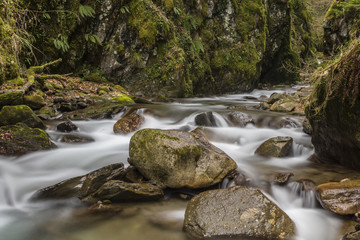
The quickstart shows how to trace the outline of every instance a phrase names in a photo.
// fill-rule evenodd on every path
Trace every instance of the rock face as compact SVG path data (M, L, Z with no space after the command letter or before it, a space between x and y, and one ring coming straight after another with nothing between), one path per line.
M126 177L133 169L125 169L122 163L112 164L89 173L85 175L69 179L49 187L39 190L32 198L36 200L55 199L80 198L84 203L91 204L97 203L99 201L109 200L114 203L120 202L139 201L150 201L159 199L163 197L163 192L160 188L148 183L133 183Z
M211 144L202 134L175 130L144 129L137 132L130 140L130 158L129 162L136 167L141 174L148 179L155 181L159 185L165 186L171 188L181 188L185 187L192 188L201 188L210 186L220 182L226 175L237 167L236 163L227 155L221 150Z
M346 0L338 0L334 1L332 5L328 11L324 23L324 52L328 54L333 54L339 51L343 45L347 43L348 41L359 37L360 33L359 28L360 30L360 10L358 1Z
M60 27L57 18L43 19L32 31L34 36L39 36L34 44L47 52L36 57L45 63L44 55L52 60L60 55L64 60L60 67L65 72L82 72L88 69L98 69L109 79L118 81L131 91L141 94L145 92L154 96L183 97L201 93L216 93L242 91L253 88L260 79L261 71L266 81L293 80L298 79L298 73L293 74L281 65L284 61L294 66L299 66L301 58L306 57L311 50L309 25L306 7L301 0L272 0L268 1L256 0L215 1L211 0L199 1L157 1L153 0L99 1L91 0L85 3L94 9L96 14L91 18L84 17L79 22L75 13L83 3L79 0L57 4L55 10L53 4L42 0L40 5L30 0L26 7L35 11L64 10L61 26L66 26L66 30ZM59 32L66 39L70 49L65 53L54 48L53 41L58 38ZM98 38L98 44L85 40L84 35ZM102 78L93 73L93 80Z
M36 115L31 109L31 108L25 105L19 105L17 106L4 106L0 112L0 126L13 125L14 125L18 123L23 123L32 128L36 128L45 129L46 127L44 124Z
M137 114L136 112L133 112L125 116L116 122L113 128L114 133L121 134L127 134L135 131L139 129L143 123L144 123L145 119L142 115Z
M295 227L293 222L285 213L258 190L246 187L233 187L231 188L207 191L200 194L192 199L189 203L186 210L184 224L184 231L193 239L290 239L294 235Z
M266 141L262 144L259 147L255 152L255 153L263 156L276 157L284 157L288 156L291 152L292 145L294 140L290 137L274 137L276 138L271 138Z
M306 115L312 127L312 142L315 148L315 152L318 158L323 162L337 163L348 167L360 169L360 163L359 159L360 153L360 117L360 78L359 80L360 68L358 62L360 62L360 41L355 41L343 55L341 59L318 78L308 106L306 109Z
M341 215L360 213L360 180L346 180L341 182L332 182L319 185L316 189L318 194L317 196L322 206L327 209L338 214L343 214Z
M15 125L11 125L0 127L0 154L7 155L21 155L30 152L34 151L51 149L57 147L51 141L48 134L44 131L40 129L36 128L30 128L23 123L19 123Z

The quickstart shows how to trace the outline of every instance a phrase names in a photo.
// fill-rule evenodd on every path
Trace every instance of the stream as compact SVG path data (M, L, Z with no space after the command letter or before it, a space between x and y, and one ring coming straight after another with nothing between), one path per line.
M129 141L133 134L117 135L113 134L113 125L125 112L121 112L110 120L73 121L79 128L78 133L95 139L95 142L83 144L69 144L59 142L63 133L55 131L58 121L48 122L48 133L59 148L55 150L31 153L20 157L10 157L0 156L0 240L37 240L58 239L79 240L116 239L137 240L141 239L154 240L183 240L187 239L181 228L187 201L177 197L168 196L165 200L151 203L131 203L121 204L121 211L117 214L91 214L75 199L54 201L36 202L30 201L32 195L38 190L66 179L81 175L113 163L122 162L127 166ZM218 127L205 127L205 133L212 143L224 151L237 162L239 170L261 186L267 177L275 172L293 172L293 180L309 179L318 184L330 181L337 181L360 173L335 166L315 164L307 160L313 153L311 137L302 131L302 124L303 117L259 110L256 107L264 96L268 97L274 92L295 92L300 86L273 90L255 90L251 93L202 98L178 99L172 103L162 103L136 106L145 118L145 123L141 128L180 129L188 131L195 129L195 116L202 112L213 111ZM321 208L317 203L314 191L304 190L294 181L286 186L267 185L266 193L279 207L285 211L296 224L296 240L325 240L340 239L346 220ZM284 158L268 158L255 155L256 147L269 138L278 136L291 136L294 140L292 156ZM248 109L242 111L254 119L255 124L249 124L244 128L231 126L223 115L235 110L228 110L229 106L245 105ZM282 120L287 120L286 126L279 127Z

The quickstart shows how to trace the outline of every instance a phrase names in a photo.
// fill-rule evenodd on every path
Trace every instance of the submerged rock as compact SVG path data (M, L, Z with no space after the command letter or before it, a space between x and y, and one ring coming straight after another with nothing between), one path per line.
M141 174L148 179L155 181L159 185L165 186L171 188L181 188L185 187L192 188L201 188L210 186L220 182L226 175L237 167L236 163L224 152L213 145L205 138L203 134L176 130L143 129L135 133L130 142L129 152L130 156L129 162L136 167Z
M92 137L80 135L71 134L67 134L61 138L61 142L68 143L88 143L96 141L92 138Z
M295 231L295 226L291 219L277 206L273 203L259 190L246 187L232 187L232 188L213 190L201 193L190 201L186 209L184 225L184 231L193 239L291 239Z
M36 128L31 128L23 123L19 123L15 125L9 125L0 127L0 154L7 155L22 155L30 152L42 150L46 150L56 148L55 144L51 142L48 134L44 131L40 129Z
M114 133L119 134L127 134L135 131L139 129L143 123L144 123L145 119L142 115L137 114L136 112L133 112L125 116L119 120L114 124L113 129Z
M75 124L70 121L65 121L67 122L63 122L58 125L57 126L57 130L61 132L69 132L76 131L78 128Z
M288 156L291 152L293 141L294 140L290 137L274 137L276 138L271 138L266 141L258 147L255 153L263 156L274 157L284 157Z
M32 128L36 128L45 129L46 127L39 117L37 117L35 113L31 110L31 108L25 105L19 105L15 106L4 106L0 112L0 126L13 125L17 124L18 123L23 123Z
M206 112L204 113L198 114L195 118L195 124L198 126L215 127L216 127L216 121L212 112Z
M349 214L355 214L360 212L360 180L346 180L339 182L332 182L319 185L316 189L317 191L317 197L322 206L327 209L335 213L344 215Z

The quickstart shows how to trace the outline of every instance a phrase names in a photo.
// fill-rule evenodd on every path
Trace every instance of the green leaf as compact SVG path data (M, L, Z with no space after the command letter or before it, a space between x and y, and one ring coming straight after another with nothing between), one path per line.
M80 17L84 18L87 17L94 17L95 13L94 9L90 6L86 5L80 5L79 7L79 11Z

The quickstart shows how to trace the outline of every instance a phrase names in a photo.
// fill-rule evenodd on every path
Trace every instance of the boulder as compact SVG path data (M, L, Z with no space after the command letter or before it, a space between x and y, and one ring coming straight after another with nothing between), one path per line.
M0 112L0 126L13 125L17 124L18 123L23 123L32 128L36 128L45 129L46 127L39 117L37 117L35 113L31 110L31 108L25 105L19 105L15 106L4 106Z
M133 112L125 116L116 122L113 128L114 133L119 134L127 134L135 131L138 130L145 121L145 118L141 115L140 115L135 112Z
M201 193L190 201L186 209L184 224L184 231L193 239L291 239L295 231L295 226L291 219L277 206L273 203L259 190L246 187L237 187L213 190Z
M64 135L61 139L61 142L68 143L88 143L96 141L92 138L92 137L80 135L70 134L66 134L68 135Z
M298 105L298 103L287 98L286 99L282 99L276 102L270 107L270 111L283 112L291 112L295 110L295 109Z
M195 124L199 126L214 127L216 127L216 121L214 117L212 112L204 112L206 113L201 113L196 116L195 119Z
M16 91L12 92L0 94L0 111L2 107L5 106L10 105L8 106L19 105L24 104L23 97L23 93L20 91Z
M38 110L45 106L46 104L44 98L38 95L29 95L24 97L24 104L28 106L32 109L34 110Z
M293 141L294 140L290 137L274 137L276 138L271 138L267 140L256 149L255 153L261 155L261 156L276 157L285 157L290 155L292 147Z
M64 132L69 132L76 131L78 128L75 124L70 121L67 121L63 122L57 125L57 131Z
M339 182L331 182L319 185L316 189L317 193L317 197L322 206L327 209L335 213L343 215L350 214L354 214L360 212L360 180L346 180Z
M176 130L142 129L135 133L131 139L129 149L130 157L129 162L136 167L141 174L146 178L156 182L164 187L175 188L181 188L185 187L192 188L201 188L208 187L220 182L226 175L237 167L236 163L225 153L213 145L205 138L203 134L196 132L187 132Z
M345 235L341 240L359 240L360 238L360 226L359 224L355 227L355 231L350 232Z
M66 180L57 184L42 189L36 192L32 199L35 200L58 199L77 198L81 199L81 201L87 204L93 204L99 201L109 201L114 203L118 202L141 201L150 201L162 198L164 194L160 188L148 183L140 182L142 183L131 183L127 177L129 170L125 169L122 163L109 165L84 175ZM131 168L130 171L134 171Z
M291 172L278 172L280 173L275 173L275 174L271 176L271 182L275 183L276 184L286 184L292 176L293 176L295 175Z
M335 163L352 168L360 169L360 117L360 80L359 76L360 72L360 41L354 41L342 55L341 59L333 65L323 74L317 80L313 92L310 98L309 104L306 109L306 115L312 127L312 142L314 146L316 154L320 161L327 163Z
M48 134L44 130L36 128L31 128L23 123L19 123L15 125L9 125L0 127L0 154L7 155L22 155L29 152L37 151L42 150L46 150L56 148L56 145L52 143Z
M244 113L240 112L233 112L228 114L228 119L232 124L232 125L240 127L244 127L248 124L254 124L254 119L253 119L248 115Z

